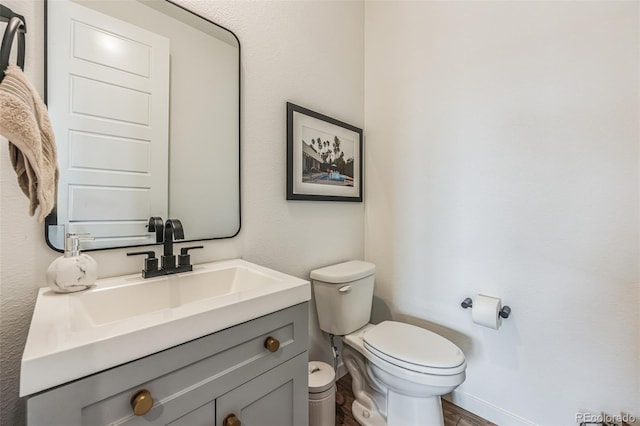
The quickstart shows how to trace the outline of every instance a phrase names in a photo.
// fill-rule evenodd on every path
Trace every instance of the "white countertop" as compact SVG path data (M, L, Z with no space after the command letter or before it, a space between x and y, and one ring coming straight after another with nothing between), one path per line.
M241 260L237 259L193 266L193 272L143 280L139 274L99 280L93 288L84 292L58 295L45 287L39 291L21 364L20 396L26 396L154 353L294 305L310 300L310 285L307 281ZM171 288L180 277L204 277L223 270L248 270L254 276L262 276L267 285L257 281L250 289L243 288L220 295L172 305L122 318L97 321L90 314L80 301L95 298L100 302L105 294L120 295L119 291L127 288L150 289L153 298L167 288ZM121 304L116 301L105 306L94 308L110 314L127 308L127 301L123 300Z

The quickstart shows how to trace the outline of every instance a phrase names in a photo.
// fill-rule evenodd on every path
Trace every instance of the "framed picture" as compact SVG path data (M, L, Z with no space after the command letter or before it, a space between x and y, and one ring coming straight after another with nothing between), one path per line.
M305 200L362 202L363 186L362 154L363 148L363 134L362 129L291 103L287 103L287 200Z

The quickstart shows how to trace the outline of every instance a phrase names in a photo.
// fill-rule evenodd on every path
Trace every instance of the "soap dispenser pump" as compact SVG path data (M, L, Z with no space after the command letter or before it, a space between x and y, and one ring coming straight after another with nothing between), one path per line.
M97 279L97 263L93 258L86 254L80 252L80 240L93 240L87 234L67 233L65 241L65 254L53 261L49 267L46 274L47 282L52 291L59 293L67 293L76 292L88 289Z

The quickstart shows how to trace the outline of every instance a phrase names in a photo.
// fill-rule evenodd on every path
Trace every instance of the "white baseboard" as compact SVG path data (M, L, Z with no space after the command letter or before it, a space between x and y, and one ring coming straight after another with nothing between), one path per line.
M450 394L444 396L443 398L468 411L481 417L498 425L521 426L536 426L536 424L516 415L506 411L485 401L459 390L455 390Z

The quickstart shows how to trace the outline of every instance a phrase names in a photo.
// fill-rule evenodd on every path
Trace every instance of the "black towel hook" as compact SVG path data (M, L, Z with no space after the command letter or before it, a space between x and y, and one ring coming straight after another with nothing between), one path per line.
M0 22L9 22L5 30L0 48L0 81L4 78L5 72L9 64L9 58L15 34L18 33L18 41L17 64L24 71L25 53L25 46L26 20L23 16L16 13L6 6L0 5Z

